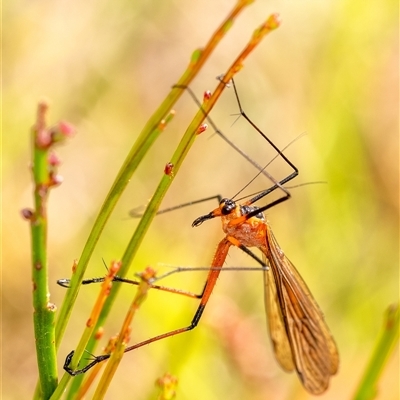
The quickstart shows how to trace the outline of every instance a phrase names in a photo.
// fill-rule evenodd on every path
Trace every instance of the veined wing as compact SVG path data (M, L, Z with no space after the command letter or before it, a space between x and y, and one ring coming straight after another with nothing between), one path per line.
M296 269L280 248L269 226L266 224L266 247L261 249L268 260L270 269L268 279L273 275L276 293L275 298L279 304L272 305L273 314L277 314L273 309L280 308L281 312L281 318L279 323L273 322L273 326L278 328L278 332L283 330L280 323L284 326L287 336L278 333L278 338L283 338L282 351L279 355L275 352L280 363L284 367L283 359L287 351L286 339L290 346L293 361L300 379L305 387L310 393L317 394L323 393L328 387L330 376L337 372L339 359L335 342L324 320L323 315L307 286ZM272 285L268 284L268 290L272 293Z
M284 324L279 301L277 295L276 283L271 268L264 271L264 284L265 286L264 295L268 326L273 347L276 359L284 370L288 372L293 371L294 367L291 348ZM267 259L266 258L263 252L263 260Z

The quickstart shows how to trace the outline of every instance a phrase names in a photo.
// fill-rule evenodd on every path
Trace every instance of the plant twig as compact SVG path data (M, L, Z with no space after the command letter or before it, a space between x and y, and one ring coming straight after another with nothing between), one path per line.
M40 383L36 393L40 393L42 398L49 399L57 385L57 372L55 338L55 316L56 306L50 302L48 283L47 236L47 228L48 224L47 209L48 198L50 189L61 183L61 179L57 172L59 161L52 149L55 144L62 142L73 133L73 129L68 123L60 122L56 127L48 128L46 121L48 106L45 102L40 102L38 106L36 123L33 129L32 142L32 168L34 183L34 210L26 209L22 210L23 217L31 222L32 270L34 321L35 340Z
M97 400L103 398L109 386L124 353L126 347L130 339L131 325L133 319L136 313L146 298L148 291L151 287L150 281L155 277L155 272L151 267L147 267L143 273L139 274L141 280L134 298L127 313L126 317L121 328L117 342L109 360L107 363L106 367L93 398Z
M385 317L383 329L378 339L370 360L365 371L358 388L353 398L355 400L372 400L378 395L378 381L385 367L399 340L399 304L394 304L389 307L385 313Z
M99 373L102 367L102 366L101 362L92 368L89 375L82 385L80 387L79 391L74 399L77 400L83 399L92 384ZM114 351L116 343L118 339L118 336L115 336L111 337L108 344L104 350L103 354L110 354Z
M76 352L83 353L87 342L93 333L100 314L105 302L111 291L112 285L113 280L120 268L121 264L120 262L112 262L107 275L102 283L100 291L89 318L86 324L86 327L77 348ZM52 399L56 399L60 398L64 391L69 380L70 375L66 374L65 373L53 395ZM71 360L77 359L73 353L69 353L68 359L72 356Z

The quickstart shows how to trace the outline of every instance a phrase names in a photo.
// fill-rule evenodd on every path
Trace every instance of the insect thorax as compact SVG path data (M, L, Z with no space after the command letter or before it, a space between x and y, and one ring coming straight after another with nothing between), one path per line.
M245 215L247 215L254 211L259 210L259 207L254 206L242 205L238 207L240 207L240 212L242 216ZM260 212L253 216L256 218L260 220L265 221L265 217L263 213L261 212Z
M236 238L242 244L247 247L257 247L265 245L266 235L265 231L266 227L266 221L262 211L246 220L239 223L235 223L235 220L252 212L258 210L258 207L254 207L245 205L238 205L230 214L222 217L222 223L223 229L226 234Z

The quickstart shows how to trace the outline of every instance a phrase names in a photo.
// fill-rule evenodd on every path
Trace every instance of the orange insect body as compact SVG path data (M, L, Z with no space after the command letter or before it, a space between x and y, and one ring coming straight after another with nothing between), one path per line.
M242 213L241 206L236 206L235 210L227 216L222 215L221 218L222 226L223 230L227 235L236 239L243 245L247 247L260 247L265 246L266 230L266 222L264 217L261 213L262 218L256 217L252 217L242 222Z
M327 389L331 375L337 372L339 361L336 345L323 318L322 313L307 286L296 269L280 248L262 212L256 212L260 208L248 205L237 205L232 199L222 199L218 208L194 221L196 226L205 220L216 217L221 217L222 226L226 236L220 243L212 267L222 267L228 248L231 244L241 248L257 247L266 259L268 268L264 272L265 290L265 302L270 334L277 360L283 369L290 372L296 369L298 375L304 386L310 393L317 394L323 393ZM223 257L216 257L221 249L225 250Z

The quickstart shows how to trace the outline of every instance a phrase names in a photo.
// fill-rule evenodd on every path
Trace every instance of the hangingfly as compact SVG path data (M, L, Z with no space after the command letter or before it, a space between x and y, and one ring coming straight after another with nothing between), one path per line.
M221 217L222 227L227 236L220 242L215 259L220 251L226 255L229 246L234 245L240 248L258 261L258 257L247 248L255 247L260 250L268 268L264 269L265 303L269 330L276 358L283 369L289 372L295 369L306 390L313 394L321 394L327 389L330 377L337 372L339 361L338 353L335 342L324 320L323 315L306 284L294 266L280 248L262 211L268 206L260 208L252 206L252 199L241 205L230 199L222 199L218 207L209 213L198 218L193 222L193 226L198 226L206 220L217 217Z

